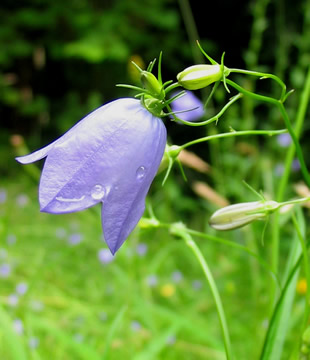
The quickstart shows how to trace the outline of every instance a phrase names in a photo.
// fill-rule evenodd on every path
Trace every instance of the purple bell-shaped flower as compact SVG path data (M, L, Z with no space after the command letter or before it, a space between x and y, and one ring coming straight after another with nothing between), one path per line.
M186 93L181 97L173 101L170 106L173 112L176 113L179 119L189 122L193 122L199 120L205 113L204 107L202 101L191 91L186 91Z
M166 129L161 119L153 115L141 105L139 100L128 98L122 98L109 103L97 109L88 115L57 140L43 148L31 154L16 158L21 164L28 164L47 157L42 172L39 189L39 196L40 208L42 212L58 214L79 211L102 202L102 224L105 241L113 254L118 250L139 221L145 209L145 197L156 174L165 150L166 140Z

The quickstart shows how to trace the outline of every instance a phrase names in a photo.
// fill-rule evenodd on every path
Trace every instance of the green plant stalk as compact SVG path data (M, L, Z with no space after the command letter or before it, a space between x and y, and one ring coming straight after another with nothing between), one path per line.
M196 25L190 5L190 2L187 0L178 0L179 4L184 23L190 42L195 63L200 64L198 63L203 63L204 59L201 52L200 51L196 45L196 41L199 40L199 36Z
M296 123L294 129L296 136L298 142L302 129L310 98L310 68L309 66L307 74L304 88L302 93L301 98L297 112L296 119ZM277 194L277 201L282 201L287 184L291 168L291 165L294 157L295 151L294 144L292 144L289 149L286 156L284 173L283 174L280 181Z
M304 269L306 278L307 286L306 295L305 308L304 317L303 321L302 332L306 329L307 326L310 313L310 272L309 259L306 242L298 224L295 214L293 212L292 219L293 223L295 227L297 234L299 240L301 245L304 262Z
M184 240L187 246L191 249L199 263L203 271L211 290L215 303L221 327L224 343L226 355L227 360L232 360L233 358L230 339L227 323L224 310L220 296L213 277L207 263L200 250L192 238L188 233L180 232L179 234Z
M270 0L259 0L252 3L251 12L253 16L253 21L252 23L250 39L248 48L247 55L245 59L247 63L250 67L257 66L259 55L262 47L263 39L263 35L266 28L267 21L266 16L268 4L270 3Z
M189 126L202 126L207 125L213 122L217 122L219 119L233 103L242 97L242 94L238 94L233 97L230 100L216 115L206 120L199 122L191 122L183 120L174 115L169 105L167 107L169 111L169 115L170 114L173 116L174 120L182 123Z
M188 147L199 143L216 139L221 138L225 138L237 136L258 135L265 135L272 136L281 134L287 132L286 129L282 129L284 130L251 130L237 131L233 131L226 133L222 133L208 136L193 140L178 147L180 151Z
M254 76L262 78L269 78L275 81L281 86L282 90L281 96L280 99L282 99L285 97L286 91L286 86L284 82L277 76L273 74L265 73L254 71L249 71L249 70L229 68L230 73L238 73L247 75Z
M295 138L299 144L298 140L300 136L302 129L306 113L310 98L310 68L309 66L307 74L304 88L302 93L296 117L295 129ZM292 164L296 149L293 143L289 148L286 155L284 171L277 188L276 199L278 201L282 201L287 186ZM280 234L279 223L280 213L275 213L273 220L272 235L272 240L271 259L273 271L277 273L279 258L279 240ZM271 290L273 295L275 289L272 283L271 286ZM309 186L309 183L306 184Z
M290 122L289 118L282 102L273 98L266 96L253 93L243 88L234 82L227 78L225 82L233 87L239 92L243 94L259 101L275 105L279 110L282 116L289 133L290 133L292 139L295 146L295 150L300 164L302 173L307 184L310 188L310 176L306 167L301 147L299 143L298 139Z
M182 231L190 235L199 237L208 240L215 242L243 251L251 256L257 260L268 272L271 276L276 285L280 287L280 282L276 275L272 271L268 263L261 257L247 247L236 243L236 242L231 241L203 232L201 232L184 227L183 226ZM149 219L149 226L156 228L162 228L170 230L173 224L169 223L165 223L159 222L156 218L152 217L154 218Z

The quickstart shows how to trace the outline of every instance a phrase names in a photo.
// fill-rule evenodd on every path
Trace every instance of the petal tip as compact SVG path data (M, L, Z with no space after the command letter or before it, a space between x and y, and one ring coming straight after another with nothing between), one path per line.
M16 161L22 164L26 164L30 163L27 159L27 154L26 156L22 156L16 157L15 158Z

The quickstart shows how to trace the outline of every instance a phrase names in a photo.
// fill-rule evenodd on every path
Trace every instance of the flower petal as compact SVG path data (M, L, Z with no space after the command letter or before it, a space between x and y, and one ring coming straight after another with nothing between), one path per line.
M52 213L64 213L82 210L91 206L103 200L103 195L108 191L108 187L107 181L111 181L107 172L109 166L112 165L110 158L114 151L118 152L119 150L110 148L111 141L125 125L128 118L128 114L134 115L137 110L137 105L140 105L138 100L130 99L122 99L110 103L99 108L87 116L71 129L62 137L55 142L48 155L42 172L39 191L39 199L41 211Z
M19 163L24 164L29 164L36 161L40 160L45 157L47 156L48 152L52 149L54 145L57 140L56 141L48 145L43 148L36 151L30 154L23 156L17 157L15 158Z
M51 144L29 155L16 159L22 163L29 163L47 156L41 177L39 191L39 199L41 211L52 213L64 213L82 210L102 201L102 225L105 239L112 253L115 253L136 225L143 213L145 198L152 181L155 176L164 152L166 141L166 130L162 120L154 116L142 106L139 100L126 98L114 101L97 109L83 119L60 138Z
M143 108L140 115L134 120L129 122L130 128L126 128L126 140L128 146L121 157L115 159L115 165L108 177L116 179L108 194L106 201L103 201L102 212L102 221L104 236L107 243L113 255L119 248L139 221L145 209L145 198L152 182L156 174L163 155L166 143L166 130L164 125L160 119L153 116ZM123 143L124 137L119 139Z

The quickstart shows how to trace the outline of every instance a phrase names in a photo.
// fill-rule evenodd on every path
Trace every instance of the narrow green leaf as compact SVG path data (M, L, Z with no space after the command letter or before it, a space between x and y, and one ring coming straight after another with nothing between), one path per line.
M27 354L23 344L21 338L14 330L12 326L12 320L6 312L0 306L0 333L3 338L6 351L7 350L11 360L27 360ZM0 355L2 359L2 355L0 351Z
M301 247L296 233L293 239L289 256L284 274L284 278L285 284L282 290L273 312L265 339L260 360L280 360L282 355L283 347L286 338L290 323L291 312L296 291L296 284L298 277L299 270L302 258L301 251ZM302 233L304 234L304 220L301 212L299 210L298 223Z

